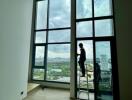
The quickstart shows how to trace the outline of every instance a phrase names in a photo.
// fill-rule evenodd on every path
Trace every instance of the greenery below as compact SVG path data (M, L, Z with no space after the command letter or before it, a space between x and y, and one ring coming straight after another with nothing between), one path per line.
M47 79L45 80L52 81L67 82L71 81L69 80L70 78L70 63L68 62L48 62L47 67ZM110 73L106 72L105 71L105 75L106 77L103 78L102 76L102 80L99 85L101 91L102 90L109 91L113 90L110 88L112 88L110 82L110 78L108 77L106 76L109 76ZM44 80L44 69L34 69L33 75L33 79L36 80ZM91 72L92 74L90 74L92 78L93 77L93 66L94 65L90 64L85 65L89 68L87 70ZM94 89L93 81L90 81L88 85L89 89ZM81 88L87 88L87 84L86 81L81 84ZM90 78L88 79L92 80L94 79ZM78 69L79 71L79 67L78 65Z

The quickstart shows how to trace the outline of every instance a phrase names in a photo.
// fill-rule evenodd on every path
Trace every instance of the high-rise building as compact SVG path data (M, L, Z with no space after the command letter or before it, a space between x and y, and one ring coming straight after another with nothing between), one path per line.
M101 56L100 60L101 70L108 70L108 59L107 55L101 55L100 58Z

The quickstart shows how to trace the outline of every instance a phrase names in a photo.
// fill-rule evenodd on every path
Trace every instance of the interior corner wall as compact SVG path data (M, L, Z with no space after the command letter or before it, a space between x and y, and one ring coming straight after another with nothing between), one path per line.
M33 0L0 0L0 100L20 100L27 95L27 88L28 72L29 58L30 44L31 26L32 12L32 8ZM20 93L24 92L23 93L23 94Z
M132 87L131 89L132 85L132 10L131 12L132 6L132 1L130 0L114 0L115 4L115 15L116 25L117 41L117 47L118 61L119 77L120 96L120 100L130 100L132 97Z

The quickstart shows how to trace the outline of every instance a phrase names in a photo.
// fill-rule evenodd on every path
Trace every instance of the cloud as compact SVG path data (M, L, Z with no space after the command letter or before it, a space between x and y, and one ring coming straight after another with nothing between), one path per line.
M111 3L112 5L111 0L94 0L95 6L95 14L96 18L98 16L105 16L113 14L112 13L112 9L111 5L112 7Z
M82 18L87 18L92 17L92 4L91 0L77 0L77 19Z
M86 21L84 22L80 22L76 24L77 26L77 37L92 37L92 21Z
M49 28L59 28L66 27L70 27L70 0L57 0L57 2L53 0L50 0L50 8L49 23Z

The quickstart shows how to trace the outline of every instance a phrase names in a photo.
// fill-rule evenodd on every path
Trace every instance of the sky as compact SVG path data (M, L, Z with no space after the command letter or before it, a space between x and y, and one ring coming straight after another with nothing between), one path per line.
M71 6L70 1L72 0L50 0L49 22L49 28L55 28L70 27L70 12ZM43 1L41 1L36 5L38 5L37 10L37 22L36 29L45 29L47 26L47 20L46 22L47 16L46 12L47 10L47 0ZM92 5L91 0L77 0L77 9L76 14L77 12L77 18L88 18L92 17ZM112 27L112 20L108 20L110 19L106 20L95 21L95 32L96 36L105 36L103 35L109 36L113 34ZM48 50L48 57L54 58L52 57L60 57L67 58L71 57L69 55L70 47L66 45L59 45L61 46L55 45L49 45ZM112 0L94 0L95 5L94 10L95 8L95 17L111 15L111 5L110 1ZM64 41L65 42L69 42L70 40L70 30L64 30L62 31L50 31L49 34L49 41L47 42L60 42ZM91 21L87 21L85 22L81 22L76 24L77 26L77 36L80 37L84 36L85 37L91 37L92 35L92 23ZM93 54L92 41L83 41L85 49L86 49L87 58L93 58ZM98 50L97 53L101 55L102 50L104 50L104 54L106 51L110 52L109 43L100 43L99 46L97 45ZM45 32L38 32L40 33L36 33L36 43L41 42L45 42L46 38L44 40L44 37L46 37ZM39 53L37 53L38 57L42 54L43 54L43 50L44 49L40 48L38 49ZM110 56L108 53L107 56ZM105 49L100 49L103 48Z

